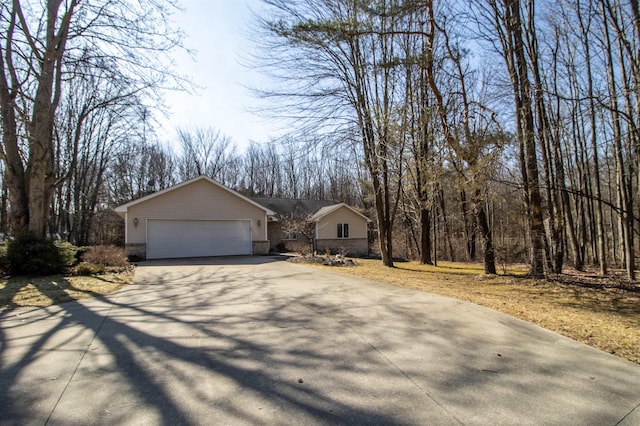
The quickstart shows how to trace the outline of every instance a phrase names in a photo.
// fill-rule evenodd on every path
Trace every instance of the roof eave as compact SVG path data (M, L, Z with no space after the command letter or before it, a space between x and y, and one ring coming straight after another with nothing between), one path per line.
M328 206L332 208L320 213L320 211L313 215L309 220L313 222L317 222L326 216L332 213L342 207L345 207L359 216L366 220L367 223L371 223L373 221L367 217L351 207L345 203L341 203L334 206Z
M274 216L276 213L254 201L206 176L200 174L200 176L180 183L140 198L121 205L114 209L117 213L124 217L128 210L128 208L144 202L192 183L201 180L205 180L222 189L232 194L254 206L259 208L264 211L266 216Z

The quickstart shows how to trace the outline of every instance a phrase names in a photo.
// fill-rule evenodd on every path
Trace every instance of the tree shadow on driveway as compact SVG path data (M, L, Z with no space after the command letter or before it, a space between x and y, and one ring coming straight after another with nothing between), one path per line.
M240 284L253 277L243 274L217 274L204 282L201 269L168 281L161 278L149 286L132 286L111 297L100 298L91 303L71 303L3 318L0 340L2 355L0 378L3 394L0 404L0 423L116 423L145 422L169 424L195 424L208 422L210 417L247 423L281 422L295 418L314 423L363 423L394 424L398 422L383 413L345 404L311 385L309 368L321 363L334 364L334 354L305 359L298 354L275 349L270 345L276 340L295 339L274 332L290 329L298 336L310 333L305 328L310 321L303 317L293 318L282 314L300 302L265 292L256 309L255 301L248 304ZM176 282L186 282L198 278L196 282L176 288ZM259 334L272 335L267 341L260 341ZM216 313L216 305L224 309Z
M560 423L564 422L614 424L640 404L636 386L640 377L637 366L483 308L450 299L349 278L302 266L267 262L252 265L202 264L197 261L168 267L150 264L138 269L135 284L104 298L6 315L0 320L0 424L132 424L408 424Z

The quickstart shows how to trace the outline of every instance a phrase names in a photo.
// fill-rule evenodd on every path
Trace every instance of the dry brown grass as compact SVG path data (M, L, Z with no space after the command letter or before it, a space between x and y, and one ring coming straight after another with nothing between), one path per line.
M550 280L534 280L518 275L527 271L524 267L511 267L503 271L505 275L485 276L481 265L443 262L436 267L413 262L396 263L396 268L386 268L377 260L357 260L358 266L347 268L332 268L333 271L461 299L494 309L527 321L640 364L640 287L625 286L615 279L604 279L592 275L573 272L555 277Z
M17 277L0 279L0 311L4 311L24 307L43 307L55 304L108 294L130 283L133 278L133 270L123 273L92 276L59 276L37 277Z

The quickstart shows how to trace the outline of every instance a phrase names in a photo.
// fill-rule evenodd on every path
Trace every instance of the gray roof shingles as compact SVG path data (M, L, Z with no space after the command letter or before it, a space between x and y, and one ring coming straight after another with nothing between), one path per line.
M315 200L293 199L258 197L250 197L251 200L275 212L279 218L290 217L293 215L312 215L322 208L339 204L338 202L330 200Z

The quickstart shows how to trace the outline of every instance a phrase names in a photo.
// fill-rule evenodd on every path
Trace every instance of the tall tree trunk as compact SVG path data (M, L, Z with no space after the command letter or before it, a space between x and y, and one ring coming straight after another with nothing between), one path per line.
M615 66L612 53L613 47L610 39L609 30L607 19L604 19L604 31L606 47L607 69L607 75L610 93L610 110L613 129L613 142L615 166L616 186L619 214L620 219L619 224L622 236L622 245L626 270L629 280L635 280L635 256L633 242L633 208L630 199L630 194L627 190L623 151L621 123L618 100L618 89L616 85L615 70ZM602 8L603 15L607 12L603 3Z
M553 136L551 132L548 114L544 94L544 85L541 74L536 27L534 16L533 3L530 3L528 13L526 37L534 85L533 96L537 126L536 130L542 156L547 203L547 212L549 216L549 240L545 239L547 269L551 270L556 273L561 273L564 259L564 243L562 235L562 222L559 218L560 213L554 186L554 173L551 162L550 146Z
M546 237L544 227L542 198L540 193L539 178L536 149L535 132L530 81L528 75L528 64L526 58L522 32L523 28L520 7L520 0L506 0L505 21L509 46L506 55L512 59L507 59L514 88L518 135L521 142L522 153L524 164L523 177L526 181L528 190L525 194L525 201L527 206L529 230L531 242L530 273L533 277L540 278L544 277L545 241Z
M364 56L361 35L355 34L349 36L348 41L350 49L350 63L353 68L353 89L354 93L353 106L357 115L365 162L371 178L373 187L381 256L383 265L393 268L393 225L399 197L395 201L392 207L392 202L389 164L390 144L389 124L391 109L389 94L389 69L382 70L383 75L366 75L371 70ZM386 48L384 38L379 39L382 63L390 59L389 55L394 53ZM358 8L355 6L353 20L359 26ZM387 32L389 23L383 20L383 26ZM401 190L401 185L398 185L398 194ZM370 78L376 81L371 83Z
M460 192L463 218L467 252L468 260L472 262L476 260L476 217L469 214L469 208L466 193L464 190Z
M11 75L12 81L7 80L7 68L13 65L5 63L5 53L8 58L10 52L5 52L0 44L0 111L2 122L2 158L5 164L5 177L2 182L7 186L10 209L8 213L8 227L13 232L18 232L26 228L29 222L29 213L25 172L18 143L18 129L16 116L15 103L21 84ZM16 27L16 11L13 10L6 38L12 37Z
M553 107L551 118L554 136L551 138L552 144L552 154L555 172L555 189L556 197L561 198L556 203L558 210L559 220L563 223L568 237L573 257L574 268L580 271L584 269L584 264L577 236L575 223L569 195L567 188L563 151L561 141L561 128L562 124L561 109L561 99L558 85L559 79L558 65L559 65L558 51L560 46L560 37L556 29L556 45L553 51L552 64L553 73L552 76L553 88L555 96L555 113L553 113Z
M591 136L591 150L594 172L592 177L594 182L593 188L595 205L595 221L597 240L597 251L596 255L600 268L600 275L607 275L606 248L606 243L604 225L604 219L602 203L602 196L601 183L599 173L600 171L597 132L597 122L592 69L589 36L589 23L585 24L583 18L580 4L580 0L577 0L577 4L578 16L582 32L582 36L585 52L585 61L587 84L587 94L589 101L589 120ZM592 19L589 15L588 19Z
M4 88L0 88L3 93L2 99L3 141L4 154L3 159L5 163L5 178L8 189L8 196L10 208L8 215L8 227L11 232L16 233L27 228L29 221L29 206L27 194L27 182L18 144L17 126L13 104L13 96L7 93Z
M8 188L6 182L6 173L3 173L2 182L2 186L0 196L1 201L0 202L0 232L5 233L8 231Z
M449 261L456 262L456 256L454 251L452 238L452 234L447 218L447 213L446 209L444 192L441 187L437 192L437 196L441 214L442 220L444 227L444 237L446 242L450 257Z
M574 268L580 271L584 269L583 253L578 240L575 222L569 195L566 187L564 170L564 166L562 160L562 156L559 145L556 145L555 150L557 177L557 181L559 185L563 211L563 215L567 223L567 227L569 240L572 249L574 262Z
M484 258L484 270L485 274L489 274L496 275L495 252L493 245L493 239L486 212L485 206L479 202L474 203L474 210L478 226L482 237ZM474 200L480 200L483 198L478 194L474 194Z
M420 262L421 264L425 264L432 265L433 263L431 259L432 244L431 239L431 210L423 206L420 210L420 221L421 225L420 230L421 239Z
M12 39L19 26L34 59L32 67L36 77L35 92L31 116L26 126L28 153L25 168L22 157L23 154L18 146L16 119L14 102L22 82L12 81L11 83L6 79L7 68L16 66L13 62L13 52L2 52L0 86L2 109L4 154L3 159L7 165L12 205L11 224L14 231L27 228L42 235L46 234L48 219L55 182L54 172L52 135L55 112L60 99L62 79L62 60L65 53L71 19L75 11L77 0L71 0L63 5L67 8L60 15L61 1L50 0L45 3L44 34L42 41L34 39L20 2L16 1L12 3L6 50L13 47ZM12 79L16 78L14 72L9 72Z

